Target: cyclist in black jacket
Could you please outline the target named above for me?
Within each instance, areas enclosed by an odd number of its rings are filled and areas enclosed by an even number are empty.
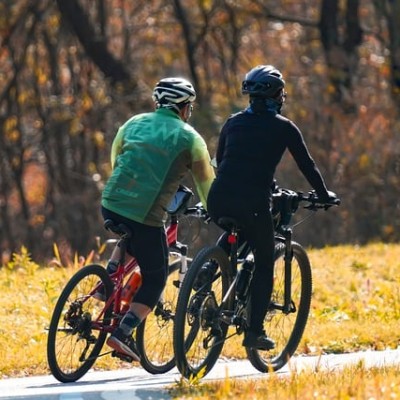
[[[291,153],[299,168],[310,184],[316,191],[321,201],[328,203],[336,199],[336,194],[328,191],[321,174],[307,148],[300,130],[294,123],[280,114],[286,95],[284,88],[285,83],[279,70],[270,65],[262,65],[254,68],[248,72],[242,84],[242,93],[249,95],[250,103],[248,108],[229,117],[221,131],[216,157],[217,165],[217,175],[210,190],[207,202],[209,215],[217,224],[219,217],[228,216],[236,219],[242,228],[243,235],[251,246],[255,259],[255,270],[251,288],[251,306],[249,326],[243,342],[246,347],[267,350],[274,348],[274,341],[267,336],[263,328],[263,323],[271,297],[273,280],[274,250],[274,229],[271,213],[272,189],[275,170],[286,149]]]

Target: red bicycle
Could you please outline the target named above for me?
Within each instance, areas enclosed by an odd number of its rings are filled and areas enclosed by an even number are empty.
[[[122,296],[123,290],[131,276],[140,275],[140,269],[134,257],[125,263],[125,256],[127,245],[130,239],[130,232],[122,225],[115,226],[109,221],[105,221],[105,227],[121,236],[116,244],[122,249],[117,271],[109,276],[103,266],[96,264],[87,265],[74,274],[62,291],[54,309],[48,330],[47,351],[48,365],[54,377],[61,382],[73,382],[81,378],[92,366],[97,358],[110,354],[127,361],[127,357],[111,350],[101,353],[107,334],[112,333],[125,313],[129,308],[129,304],[124,303]],[[206,218],[205,210],[199,203],[193,207],[187,207],[193,194],[187,187],[180,186],[168,210],[170,222],[166,229],[170,254],[169,274],[166,287],[155,308],[136,330],[137,347],[141,355],[141,365],[149,372],[155,374],[165,373],[175,366],[175,362],[172,341],[176,302],[180,286],[191,259],[187,256],[188,246],[178,241],[178,232],[179,220],[188,218],[192,221],[200,221]],[[93,296],[103,285],[106,301],[104,302],[98,300]]]

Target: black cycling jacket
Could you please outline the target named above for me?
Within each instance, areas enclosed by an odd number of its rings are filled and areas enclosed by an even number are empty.
[[[309,152],[299,129],[292,121],[273,111],[266,111],[261,114],[256,114],[248,109],[231,116],[226,122],[221,131],[216,158],[218,166],[216,184],[219,190],[226,190],[231,192],[239,188],[250,189],[253,194],[269,195],[271,186],[276,168],[287,148],[301,171],[310,184],[316,191],[320,199],[328,199],[328,194],[324,181]]]

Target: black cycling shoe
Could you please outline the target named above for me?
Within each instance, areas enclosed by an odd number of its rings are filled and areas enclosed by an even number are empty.
[[[132,361],[140,361],[140,354],[137,349],[135,341],[130,335],[125,335],[121,329],[117,328],[111,336],[107,339],[107,345],[114,349],[117,353],[128,356],[134,360]]]
[[[250,348],[254,348],[258,350],[271,350],[276,347],[275,346],[275,342],[266,335],[264,331],[256,333],[251,331],[247,331],[245,334],[245,337],[242,343],[243,346],[246,347]]]

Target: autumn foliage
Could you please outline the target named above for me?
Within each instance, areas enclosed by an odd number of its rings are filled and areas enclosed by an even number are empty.
[[[318,246],[328,243],[363,243],[374,240],[395,241],[399,239],[400,150],[399,146],[400,42],[400,0],[367,1],[295,0],[200,1],[90,0],[17,0],[0,3],[0,253],[3,262],[24,243],[36,259],[51,256],[54,243],[67,252],[86,254],[95,246],[95,236],[104,236],[99,210],[99,195],[110,172],[109,157],[110,144],[118,126],[134,113],[152,110],[151,91],[158,78],[174,75],[184,75],[193,82],[199,95],[191,122],[205,137],[213,156],[221,125],[229,114],[246,106],[246,100],[240,93],[240,84],[246,71],[255,65],[270,63],[282,70],[287,83],[288,98],[284,113],[299,125],[330,189],[338,193],[342,200],[342,207],[319,217],[298,232],[301,243]],[[285,157],[277,173],[279,185],[305,191],[310,188],[289,157]]]

